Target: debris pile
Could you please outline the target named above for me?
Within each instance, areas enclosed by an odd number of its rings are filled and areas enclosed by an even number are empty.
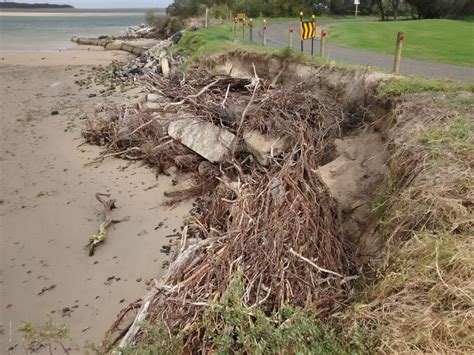
[[[139,24],[141,25],[135,26],[131,26],[122,31],[118,35],[112,36],[116,38],[126,39],[149,38],[160,38],[161,32],[159,28],[153,26],[149,26],[143,23]]]
[[[167,54],[167,50],[175,43],[172,38],[166,40],[163,40],[144,51],[141,55],[137,57],[127,64],[114,72],[115,76],[131,78],[132,77],[141,76],[147,73],[161,73],[165,76],[169,76],[170,68],[171,67],[181,64],[179,56],[172,56]]]
[[[111,346],[123,347],[140,341],[142,332],[140,325],[143,321],[153,322],[164,321],[172,332],[187,329],[202,315],[206,307],[223,296],[236,273],[241,273],[245,282],[242,303],[248,307],[258,307],[268,313],[279,311],[286,305],[309,307],[322,317],[334,312],[346,298],[352,280],[356,278],[352,247],[343,238],[340,208],[315,170],[330,158],[333,141],[346,129],[344,115],[335,97],[324,91],[311,91],[301,82],[281,87],[275,82],[259,77],[254,67],[254,77],[233,77],[193,69],[166,79],[150,71],[141,76],[141,82],[150,92],[149,101],[139,109],[114,110],[89,120],[82,134],[88,142],[105,146],[101,159],[111,156],[120,156],[127,159],[142,159],[162,173],[172,166],[192,174],[194,185],[172,195],[175,201],[200,195],[194,213],[194,221],[183,229],[180,252],[162,279],[139,305],[140,310],[125,336],[123,331]],[[203,334],[197,329],[185,339],[188,349],[203,348]],[[114,332],[120,327],[121,314],[109,335],[114,339]],[[138,306],[126,308],[125,313]]]

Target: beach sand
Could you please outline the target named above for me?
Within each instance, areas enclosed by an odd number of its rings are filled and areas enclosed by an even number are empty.
[[[105,102],[121,104],[137,100],[145,94],[136,89],[128,94],[118,93],[106,98],[88,96],[99,91],[97,87],[82,90],[73,82],[88,75],[91,65],[106,64],[113,60],[127,60],[127,56],[122,52],[83,49],[63,52],[0,53],[0,93],[1,107],[0,128],[1,132],[0,159],[0,285],[1,289],[0,310],[0,354],[23,354],[21,335],[17,330],[21,321],[44,322],[46,315],[51,314],[54,321],[68,325],[74,343],[82,347],[86,341],[98,343],[121,309],[129,303],[142,297],[148,289],[146,282],[160,276],[165,255],[159,252],[162,246],[170,243],[171,239],[166,236],[178,231],[191,206],[189,202],[172,209],[161,206],[164,191],[171,186],[171,178],[163,176],[156,177],[153,171],[136,163],[110,158],[97,166],[83,166],[100,154],[101,148],[84,145],[80,133],[84,116],[93,115],[96,106]],[[101,222],[101,206],[94,197],[96,192],[109,193],[117,200],[117,209],[113,210],[112,218],[126,220],[111,227],[105,244],[99,246],[94,257],[89,257],[84,247]],[[53,110],[59,111],[58,115],[50,115]],[[84,353],[83,349],[71,353]],[[164,227],[158,228],[161,221]]]

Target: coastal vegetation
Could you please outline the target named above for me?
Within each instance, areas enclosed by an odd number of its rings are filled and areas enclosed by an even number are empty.
[[[73,6],[64,4],[58,4],[40,3],[36,3],[32,4],[28,3],[10,2],[6,1],[8,2],[1,2],[0,5],[0,9],[55,9],[62,9],[60,8],[69,9],[74,8]]]
[[[188,17],[199,16],[203,14],[207,6],[213,16],[227,18],[230,12],[244,12],[250,17],[256,18],[260,16],[271,17],[294,17],[299,16],[300,11],[318,16],[325,15],[343,15],[354,14],[354,0],[334,0],[330,1],[322,0],[307,1],[295,0],[273,0],[269,1],[263,0],[175,0],[167,9],[168,14],[173,16]],[[472,1],[462,0],[438,0],[434,1],[416,0],[401,1],[397,0],[366,0],[359,7],[360,15],[380,16],[382,20],[392,17],[396,19],[400,16],[418,18],[445,18],[468,17],[474,15],[474,6]]]

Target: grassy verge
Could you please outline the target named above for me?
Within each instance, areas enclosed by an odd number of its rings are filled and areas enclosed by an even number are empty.
[[[386,239],[386,246],[376,267],[378,275],[373,285],[367,286],[359,301],[347,315],[357,324],[350,329],[371,330],[379,340],[375,350],[381,353],[472,353],[474,349],[472,330],[474,288],[472,282],[474,275],[474,223],[472,207],[472,192],[474,187],[470,170],[474,148],[473,122],[468,119],[469,111],[450,110],[440,94],[437,104],[430,95],[417,94],[397,107],[399,117],[403,118],[392,135],[400,142],[389,163],[389,173],[382,194],[383,207],[380,211],[380,235]]]
[[[393,53],[397,32],[401,31],[405,33],[405,40],[403,44],[403,57],[467,66],[474,66],[474,42],[472,38],[474,31],[474,23],[466,21],[444,20],[418,20],[416,21],[372,22],[362,23],[342,23],[330,25],[330,40],[341,45],[378,52]]]

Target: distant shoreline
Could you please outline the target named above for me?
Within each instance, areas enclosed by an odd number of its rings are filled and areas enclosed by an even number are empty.
[[[117,14],[128,13],[144,13],[151,10],[156,12],[165,13],[166,9],[162,8],[47,8],[39,9],[5,8],[1,8],[0,13],[10,13],[14,14],[33,13],[33,14],[50,13],[72,14],[77,13],[113,13]]]
[[[131,12],[32,12],[16,11],[14,12],[0,11],[0,17],[72,17],[101,16],[124,16],[139,15],[143,16],[143,14],[147,11],[145,10],[141,11]]]

